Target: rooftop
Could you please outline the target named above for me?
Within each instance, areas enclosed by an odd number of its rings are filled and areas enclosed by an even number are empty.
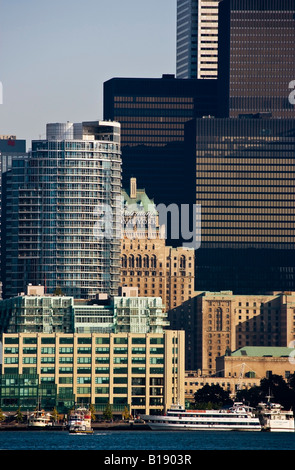
[[[235,351],[231,352],[231,356],[246,357],[289,357],[292,352],[294,352],[294,348],[284,347],[275,347],[255,346],[247,346],[239,349]]]

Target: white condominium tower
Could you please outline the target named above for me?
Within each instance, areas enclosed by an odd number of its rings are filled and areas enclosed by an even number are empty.
[[[218,10],[220,0],[177,0],[177,55],[176,74],[177,78],[194,79],[216,79],[218,72]]]
[[[5,247],[5,270],[4,297],[14,296],[25,290],[27,284],[44,285],[48,294],[60,289],[64,294],[80,298],[92,298],[101,293],[117,296],[120,279],[120,237],[112,233],[103,233],[103,225],[98,233],[97,228],[105,210],[116,217],[120,210],[121,196],[121,169],[120,124],[108,121],[97,121],[93,122],[48,124],[46,140],[33,141],[29,157],[25,160],[15,162],[7,176]]]

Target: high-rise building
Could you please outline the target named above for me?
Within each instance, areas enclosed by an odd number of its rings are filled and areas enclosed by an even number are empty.
[[[295,34],[295,0],[222,0],[220,4],[219,29],[219,68],[220,96],[224,101],[224,109],[229,117],[236,117],[242,113],[249,113],[270,112],[273,117],[284,118],[295,118],[295,108],[289,101],[289,85],[295,76],[295,56],[294,52]]]
[[[219,0],[177,0],[177,53],[176,74],[177,78],[192,79],[216,79],[218,75],[218,12]]]
[[[254,116],[241,118],[209,119],[198,119],[187,124],[188,139],[189,145],[194,141],[193,149],[196,162],[196,202],[201,205],[202,223],[202,233],[201,246],[195,253],[196,279],[196,290],[218,291],[223,290],[232,290],[236,294],[253,294],[274,291],[293,291],[295,284],[295,242],[294,231],[295,227],[294,180],[295,121],[291,119],[278,119]]]
[[[188,80],[178,79],[173,75],[164,75],[160,78],[112,78],[104,83],[104,119],[111,119],[121,123],[121,141],[122,149],[126,146],[163,146],[176,141],[183,141],[184,133],[184,123],[193,118],[217,114],[218,108],[216,83],[205,80]]]
[[[5,209],[6,179],[6,172],[11,168],[13,159],[22,159],[27,157],[26,148],[26,141],[21,139],[17,139],[15,135],[0,135],[0,163],[1,167],[0,176],[0,189],[1,193],[0,216],[0,227],[5,227],[6,221]],[[3,262],[0,256],[1,269],[0,267],[0,299],[2,295]],[[4,232],[1,228],[1,232],[0,236],[1,240],[1,244],[5,243],[5,229]]]
[[[120,127],[119,123],[98,121],[92,122],[57,124],[47,124],[47,140],[32,141],[32,150],[28,159],[15,161],[7,175],[6,202],[6,241],[4,249],[5,261],[4,297],[12,297],[24,291],[28,284],[45,285],[46,293],[54,293],[58,287],[66,295],[71,295],[77,298],[90,298],[100,293],[117,294],[120,281],[120,234],[115,231],[119,228],[114,222],[111,232],[104,224],[103,215],[105,210],[115,216],[121,209],[121,172]]]
[[[209,115],[217,115],[218,106],[217,91],[217,80],[187,80],[177,79],[173,76],[165,75],[161,78],[114,78],[104,83],[104,119],[111,119],[121,123],[122,167],[122,180],[124,189],[129,187],[130,178],[135,177],[140,188],[145,188],[146,192],[160,204],[181,203],[187,204],[195,202],[195,181],[191,177],[195,170],[194,160],[187,158],[184,152],[184,124],[195,117],[201,117]],[[181,180],[179,163],[181,161]]]

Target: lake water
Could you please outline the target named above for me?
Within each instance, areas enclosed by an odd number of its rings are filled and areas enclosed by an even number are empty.
[[[0,431],[0,451],[9,450],[47,450],[51,451],[62,450],[72,451],[77,450],[118,451],[177,451],[218,450],[295,450],[295,433],[236,432],[216,432],[212,431],[202,432],[186,431],[182,432],[156,431],[96,431],[91,435],[72,435],[65,431]]]

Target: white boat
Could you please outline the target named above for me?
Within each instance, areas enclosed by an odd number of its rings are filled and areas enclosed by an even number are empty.
[[[282,405],[270,402],[270,397],[267,397],[268,401],[265,403],[259,403],[257,408],[258,414],[262,427],[262,431],[283,432],[295,432],[295,423],[293,411],[291,410],[288,411],[283,409]]]
[[[52,425],[50,413],[47,413],[43,410],[36,410],[36,411],[32,413],[29,417],[28,424],[29,427],[44,427]]]
[[[91,415],[90,411],[84,408],[76,408],[70,415],[68,424],[69,432],[69,433],[76,434],[92,434],[93,430],[91,426]]]
[[[256,415],[253,408],[246,406],[242,403],[235,402],[231,408],[218,410],[186,410],[180,405],[172,405],[165,416],[157,415],[142,415],[141,417],[152,430],[183,430],[194,431],[203,430],[238,431],[261,431],[262,427],[259,419]]]

